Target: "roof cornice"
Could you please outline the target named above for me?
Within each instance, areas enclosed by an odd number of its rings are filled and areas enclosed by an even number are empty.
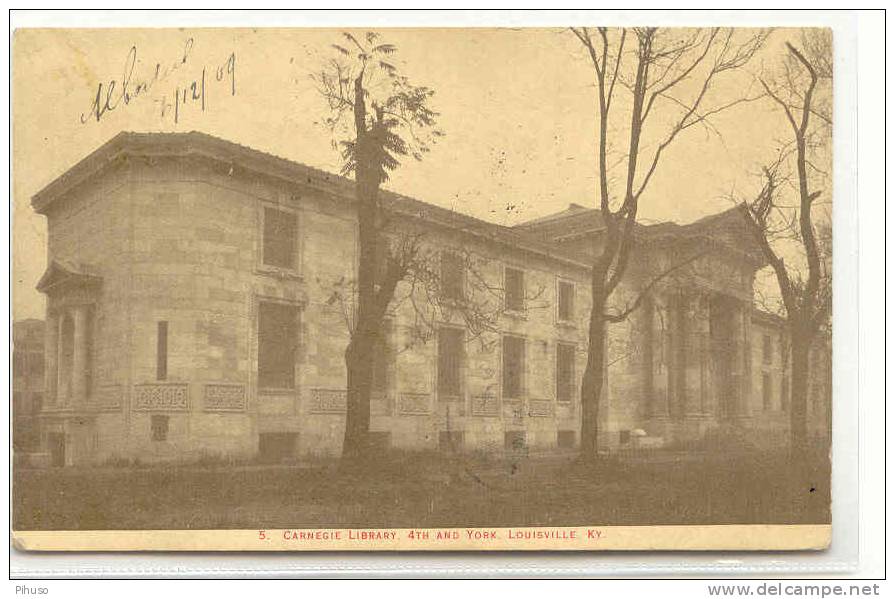
[[[123,157],[175,157],[196,156],[236,166],[290,183],[309,187],[336,196],[345,201],[354,202],[354,182],[350,179],[201,132],[193,131],[148,133],[126,132],[119,133],[50,183],[32,197],[32,207],[40,214],[46,214],[54,202],[76,187],[99,175],[111,164]],[[386,208],[407,217],[420,219],[493,242],[502,242],[551,259],[560,261],[577,268],[590,268],[590,261],[587,257],[556,249],[554,245],[546,244],[519,231],[386,190],[380,190],[380,197],[387,202]]]

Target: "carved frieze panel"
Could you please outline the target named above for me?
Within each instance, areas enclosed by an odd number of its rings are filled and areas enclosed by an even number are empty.
[[[532,417],[549,417],[553,415],[554,411],[554,401],[547,399],[531,399],[529,402],[529,407],[528,414]]]
[[[233,384],[215,383],[213,384],[206,384],[204,388],[204,410],[209,411],[244,411],[246,407],[246,399],[245,386],[241,384]]]
[[[342,389],[313,388],[311,391],[311,397],[310,412],[317,414],[339,414],[347,412],[347,391]]]
[[[417,415],[428,414],[430,410],[430,398],[429,394],[419,393],[401,393],[398,398],[398,413],[402,415]]]
[[[189,396],[187,383],[152,383],[134,385],[133,408],[137,411],[189,411]]]

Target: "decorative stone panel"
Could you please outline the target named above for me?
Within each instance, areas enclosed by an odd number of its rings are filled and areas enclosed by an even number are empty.
[[[92,410],[103,412],[108,411],[117,411],[121,409],[122,404],[123,386],[120,384],[109,384],[100,386],[93,391],[88,401],[88,407]]]
[[[430,398],[429,394],[421,393],[402,393],[398,399],[398,413],[402,415],[421,415],[428,414],[430,410]]]
[[[346,413],[347,409],[347,391],[342,389],[335,389],[313,388],[311,391],[311,403],[310,412],[317,414],[337,414]]]
[[[133,408],[137,411],[189,411],[189,396],[187,383],[153,383],[151,384],[139,384],[134,386]]]
[[[500,405],[496,396],[491,394],[487,394],[483,395],[473,396],[471,400],[471,411],[473,416],[497,417],[500,413]]]
[[[216,383],[212,384],[206,384],[204,388],[204,411],[244,411],[246,407],[246,399],[245,386],[241,384],[231,384]]]
[[[531,399],[529,402],[529,408],[528,413],[530,417],[549,417],[553,415],[554,411],[554,401],[547,399]]]

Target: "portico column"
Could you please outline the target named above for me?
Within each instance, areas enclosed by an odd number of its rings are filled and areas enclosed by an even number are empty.
[[[58,340],[59,328],[58,317],[53,313],[48,310],[46,314],[46,321],[44,329],[45,381],[45,391],[48,402],[54,404],[58,403],[57,391],[58,363]]]
[[[750,393],[751,363],[748,339],[749,329],[747,320],[751,321],[745,302],[739,302],[733,310],[732,317],[733,323],[732,330],[733,354],[731,364],[733,370],[732,377],[732,385],[734,412],[737,417],[747,417],[751,415],[750,404]]]
[[[653,398],[650,415],[655,418],[667,419],[669,415],[668,397],[669,393],[668,377],[671,348],[670,350],[669,313],[666,300],[662,300],[658,302],[651,302],[652,307],[650,321],[652,327],[653,359],[654,372],[650,380],[653,392]]]
[[[86,402],[86,378],[87,356],[87,305],[77,305],[72,308],[74,325],[73,334],[73,353],[71,378],[72,382],[72,403],[82,405]]]
[[[700,338],[699,305],[699,294],[688,294],[684,299],[683,308],[684,312],[683,317],[686,323],[683,329],[685,361],[684,366],[684,415],[693,415],[701,412],[702,400],[702,356]]]
[[[711,375],[711,354],[709,349],[711,328],[710,317],[711,296],[707,293],[703,293],[699,295],[696,315],[697,319],[695,330],[699,367],[699,394],[698,411],[703,414],[711,413],[712,382]]]
[[[741,397],[741,415],[749,418],[752,414],[752,365],[751,336],[751,327],[752,305],[750,301],[744,301],[741,305],[741,319],[743,355],[742,368],[743,375]]]
[[[57,359],[56,366],[56,391],[57,405],[63,405],[68,403],[70,394],[68,366],[66,363],[64,343],[64,330],[66,318],[68,317],[68,308],[61,308],[58,313],[57,320],[56,351]]]

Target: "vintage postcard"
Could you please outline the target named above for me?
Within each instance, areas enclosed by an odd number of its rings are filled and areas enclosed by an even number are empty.
[[[13,544],[22,550],[824,550],[831,540],[832,35],[829,29],[598,27],[565,28],[291,28],[17,29],[12,45],[13,307]]]

